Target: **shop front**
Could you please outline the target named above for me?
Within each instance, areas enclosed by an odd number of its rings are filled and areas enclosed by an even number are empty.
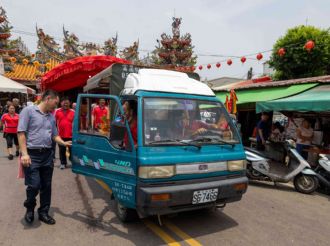
[[[237,116],[238,122],[241,126],[242,139],[245,145],[250,145],[250,140],[253,135],[257,122],[260,120],[260,115],[256,110],[256,104],[260,102],[267,102],[296,95],[302,93],[320,85],[330,82],[330,76],[319,76],[321,77],[316,77],[282,81],[276,81],[258,82],[253,80],[234,83],[234,84],[223,87],[215,88],[215,93],[220,100],[225,104],[226,98],[230,97],[230,91],[234,89],[237,97]],[[270,118],[273,118],[273,111],[270,111]]]
[[[307,150],[308,154],[308,159],[311,164],[315,164],[319,154],[330,154],[330,84],[322,84],[303,92],[293,96],[275,100],[259,102],[256,103],[256,113],[267,112],[280,112],[286,116],[292,124],[288,124],[286,131],[289,136],[295,139],[296,129],[300,127],[304,119],[310,122],[313,130],[313,137],[310,148]]]

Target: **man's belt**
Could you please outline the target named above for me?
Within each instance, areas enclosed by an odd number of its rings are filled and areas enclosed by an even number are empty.
[[[28,148],[28,150],[27,148],[28,152],[36,152],[40,153],[50,151],[53,149],[51,148]]]

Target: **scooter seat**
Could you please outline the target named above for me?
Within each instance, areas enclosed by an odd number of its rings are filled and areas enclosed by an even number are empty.
[[[265,155],[266,154],[261,151],[257,150],[253,148],[248,147],[244,147],[244,149],[255,154],[265,158],[267,159],[269,158]]]

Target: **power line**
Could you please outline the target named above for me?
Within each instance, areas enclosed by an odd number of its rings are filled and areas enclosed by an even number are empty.
[[[273,52],[273,49],[267,49],[269,50],[264,50],[259,52],[251,53],[243,55],[239,56],[235,55],[215,54],[209,54],[201,52],[202,53],[194,53],[199,57],[208,57],[221,58],[225,58],[227,59],[222,59],[215,62],[203,64],[198,64],[202,66],[210,64],[213,65],[219,62],[220,63],[225,62],[229,59],[239,59],[243,57],[243,56],[247,59],[249,60],[253,60],[257,61],[258,60],[254,56],[261,53],[262,54]],[[20,30],[15,29],[11,31],[18,34],[30,36],[39,38],[38,37],[36,33]],[[307,41],[298,41],[300,42],[290,44],[283,47],[284,48],[288,48],[293,47],[304,44]],[[139,49],[140,52],[152,53],[155,50],[145,49]],[[63,38],[58,37],[54,36],[54,40],[61,41],[63,41]],[[90,41],[80,41],[80,43],[90,43]],[[116,47],[121,48],[127,48],[124,46],[119,45]],[[102,45],[96,42],[92,42],[94,43],[101,46]]]
[[[207,57],[226,58],[231,58],[236,59],[243,57],[241,56],[233,55],[215,54],[198,53],[194,53],[198,56],[201,57]],[[16,29],[11,31],[14,33],[35,37],[39,38],[37,37],[39,36],[35,33]],[[248,56],[257,55],[255,54],[261,53],[265,53],[270,51],[272,50],[266,50],[268,51],[258,52],[246,55],[247,57],[247,59],[255,59],[253,58],[249,58]],[[153,52],[153,50],[145,49],[139,49],[139,51],[144,52],[149,52],[149,53]],[[59,41],[63,41],[63,38],[52,36],[53,39]],[[90,43],[90,41],[79,41],[82,43]],[[118,48],[125,48],[127,47],[123,46],[118,45]],[[94,42],[98,45],[100,45],[101,44]],[[220,61],[218,62],[222,62],[224,61]]]

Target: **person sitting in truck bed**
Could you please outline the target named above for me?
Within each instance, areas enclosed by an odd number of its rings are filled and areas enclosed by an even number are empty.
[[[101,128],[103,122],[104,124],[104,120],[109,118],[109,108],[106,106],[105,102],[106,103],[105,99],[99,99],[99,101],[98,105],[95,106],[92,111],[92,115],[93,119],[92,118],[93,126],[94,130],[99,131]]]

